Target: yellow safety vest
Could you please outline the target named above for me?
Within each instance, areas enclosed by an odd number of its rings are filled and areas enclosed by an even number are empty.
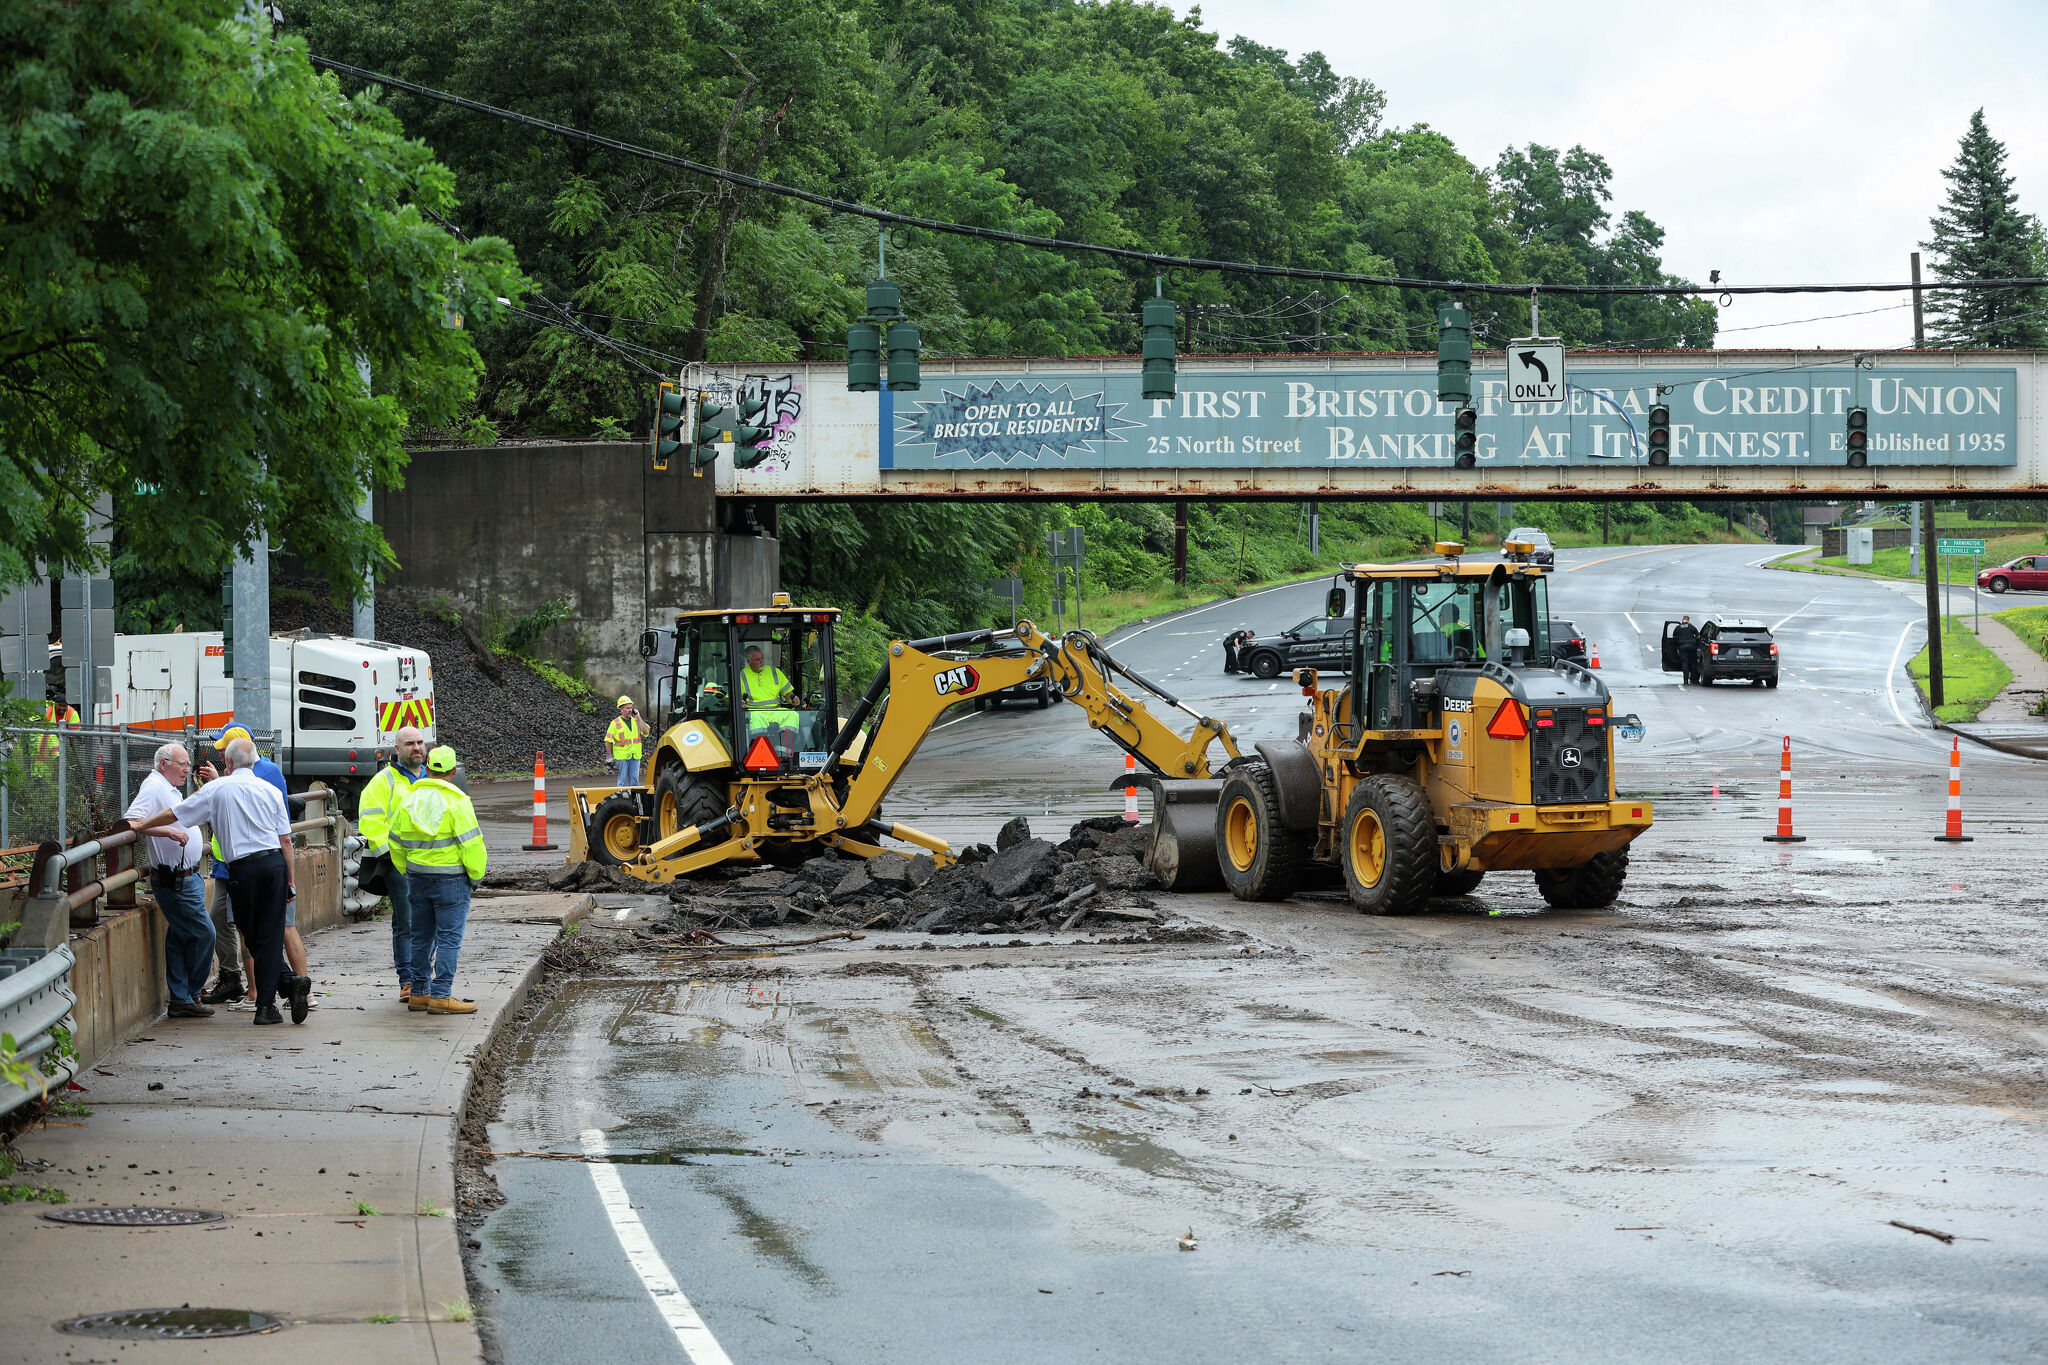
[[[786,677],[779,669],[769,667],[758,671],[748,668],[743,670],[742,676],[748,710],[771,709],[785,709],[781,699],[784,693],[792,690]]]
[[[359,801],[358,831],[368,844],[368,852],[376,854],[385,852],[390,828],[398,807],[416,783],[425,777],[414,778],[395,763],[380,770],[365,787]]]
[[[394,867],[409,876],[466,875],[472,883],[481,881],[486,872],[487,858],[483,837],[470,798],[447,781],[431,775],[416,782],[394,812],[389,832],[389,845]]]
[[[61,749],[61,741],[54,729],[39,734],[34,742],[33,759],[35,767],[40,771],[54,771]],[[55,704],[46,702],[44,709],[44,723],[53,726],[61,725],[76,728],[80,722],[79,712],[69,704],[65,705],[61,714]]]
[[[641,759],[643,752],[643,739],[649,732],[644,722],[638,717],[617,716],[607,730],[606,738],[613,761]]]

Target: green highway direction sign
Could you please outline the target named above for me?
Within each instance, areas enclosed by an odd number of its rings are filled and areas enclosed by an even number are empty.
[[[1981,556],[1985,553],[1986,543],[1983,539],[1953,539],[1943,538],[1937,540],[1937,554],[1944,556],[1970,557]]]

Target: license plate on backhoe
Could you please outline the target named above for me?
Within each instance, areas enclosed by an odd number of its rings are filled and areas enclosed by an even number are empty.
[[[801,751],[798,756],[798,766],[803,769],[815,769],[822,768],[826,760],[828,751]]]

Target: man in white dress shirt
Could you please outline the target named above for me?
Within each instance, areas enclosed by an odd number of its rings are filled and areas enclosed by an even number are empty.
[[[203,847],[197,831],[172,824],[147,837],[152,859],[148,875],[155,900],[165,919],[164,957],[169,1016],[175,1018],[209,1017],[215,1010],[200,1002],[215,943],[215,931],[206,907],[200,869]],[[184,798],[181,789],[191,770],[191,759],[183,744],[167,743],[156,751],[153,770],[145,779],[124,818],[137,823],[174,807]]]
[[[257,1011],[255,1025],[283,1023],[276,1005],[278,982],[284,966],[283,937],[285,902],[295,892],[293,846],[286,798],[254,771],[258,753],[252,739],[239,735],[224,746],[227,774],[180,801],[177,805],[132,825],[139,833],[175,823],[186,826],[210,823],[229,873],[227,887],[236,923],[254,963]],[[290,1003],[295,1023],[305,1019],[308,992],[306,978],[294,976]]]

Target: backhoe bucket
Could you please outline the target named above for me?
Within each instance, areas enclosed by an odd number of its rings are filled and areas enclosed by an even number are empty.
[[[1153,811],[1152,841],[1146,860],[1147,867],[1172,892],[1218,891],[1223,887],[1216,845],[1216,813],[1223,782],[1219,779],[1191,779],[1168,782],[1152,777]]]

